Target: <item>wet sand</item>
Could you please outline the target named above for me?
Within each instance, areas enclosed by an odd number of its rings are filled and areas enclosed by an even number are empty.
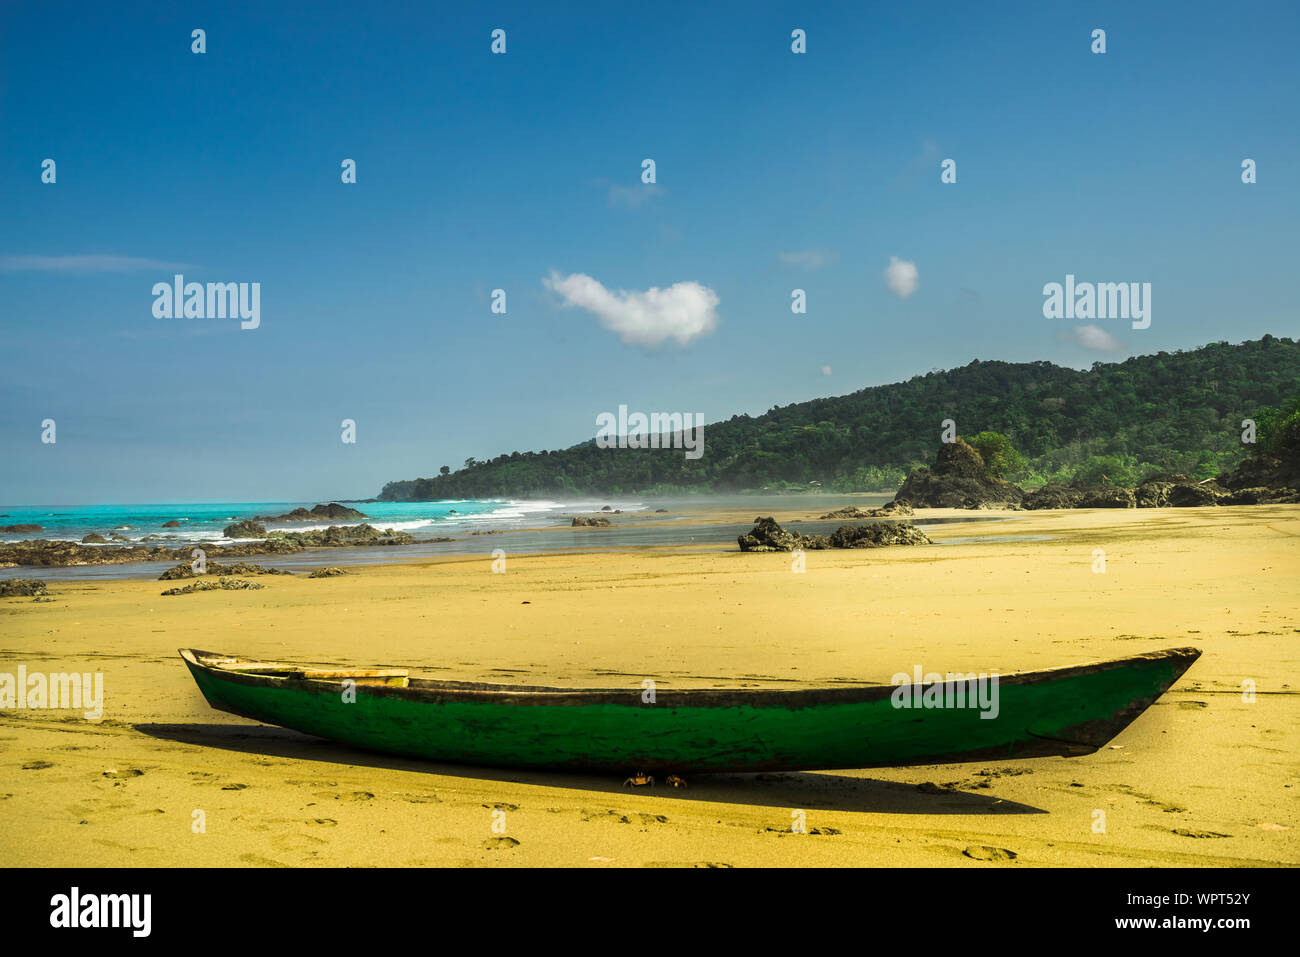
[[[961,538],[950,547],[808,552],[805,574],[792,574],[790,556],[673,548],[628,553],[507,555],[507,574],[491,573],[492,536],[484,536],[484,556],[359,567],[338,578],[261,577],[262,590],[159,596],[171,581],[52,582],[52,602],[0,598],[0,671],[102,671],[107,703],[99,723],[67,711],[0,711],[0,863],[11,865],[536,865],[591,866],[819,865],[1114,866],[1300,864],[1300,506],[1226,508],[1015,513],[1015,521],[927,527],[933,539]],[[431,764],[353,750],[211,711],[174,651],[186,647],[302,662],[400,666],[446,678],[636,688],[649,676],[662,687],[880,682],[911,668],[1007,673],[1186,645],[1205,652],[1187,675],[1106,750],[1088,757],[823,773],[697,776],[684,789],[624,789],[619,778]],[[1093,573],[1095,548],[1106,551],[1106,573]],[[206,833],[193,833],[194,811],[204,812]],[[505,833],[493,832],[494,811],[504,811]],[[1255,682],[1255,701],[1242,700],[1245,679]],[[797,811],[811,833],[791,833]],[[781,510],[783,522],[817,515]],[[927,509],[923,517],[971,514]],[[1010,534],[1047,540],[1002,542]]]

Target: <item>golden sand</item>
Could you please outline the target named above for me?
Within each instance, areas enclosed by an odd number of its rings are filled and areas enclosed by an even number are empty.
[[[715,548],[507,558],[506,574],[492,574],[489,537],[481,557],[357,568],[338,578],[261,577],[264,589],[159,597],[172,583],[121,580],[51,584],[52,603],[0,598],[0,671],[101,671],[105,680],[105,718],[93,723],[70,711],[0,711],[0,863],[8,865],[557,865],[561,866],[846,865],[1235,865],[1300,863],[1300,506],[1039,512],[1006,521],[926,528],[935,540],[1048,535],[1045,541],[979,541],[944,546],[807,553],[805,574],[792,574],[790,556]],[[617,778],[440,765],[359,752],[208,709],[175,651],[179,646],[300,662],[401,666],[439,677],[633,688],[648,676],[663,687],[887,681],[898,670],[1012,671],[1068,664],[1184,645],[1205,652],[1179,684],[1101,753],[1081,758],[822,773],[699,776],[685,789],[625,789]],[[1093,572],[1095,549],[1105,551],[1105,573]],[[493,832],[494,810],[504,811],[504,833]],[[205,833],[193,833],[194,811],[203,811]],[[1255,682],[1255,701],[1242,700],[1245,680]],[[791,833],[800,811],[811,834]]]

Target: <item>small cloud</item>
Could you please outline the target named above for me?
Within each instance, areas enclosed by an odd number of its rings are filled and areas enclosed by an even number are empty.
[[[144,258],[110,255],[78,255],[56,256],[28,255],[0,255],[0,271],[8,272],[27,271],[54,272],[128,272],[150,270],[180,270],[191,268],[194,264],[176,263]]]
[[[1108,353],[1116,353],[1125,351],[1124,347],[1112,334],[1097,326],[1091,325],[1076,326],[1071,332],[1062,333],[1062,338],[1075,343],[1089,350]]]
[[[802,268],[811,271],[833,264],[839,260],[839,254],[836,250],[814,249],[802,251],[782,252],[778,253],[778,257],[783,264]]]
[[[886,285],[894,294],[903,299],[910,297],[917,290],[919,283],[919,273],[914,262],[902,260],[895,256],[890,256],[890,263],[883,272]]]
[[[641,184],[637,186],[629,187],[612,184],[608,188],[607,198],[609,206],[637,209],[657,196],[662,195],[662,188],[656,184]]]
[[[582,308],[596,315],[604,327],[618,333],[626,343],[655,348],[670,338],[684,346],[715,329],[718,321],[716,309],[721,300],[712,289],[693,281],[677,283],[665,289],[653,287],[643,292],[622,290],[613,293],[595,279],[584,274],[561,275],[554,271],[543,280],[543,284],[563,297],[564,305]]]
[[[832,375],[832,367],[829,365],[821,365],[821,374],[828,377]]]

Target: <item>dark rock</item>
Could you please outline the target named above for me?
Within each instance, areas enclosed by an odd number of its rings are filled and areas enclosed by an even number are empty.
[[[1261,455],[1252,457],[1242,462],[1233,470],[1218,476],[1217,481],[1223,488],[1233,491],[1248,488],[1263,487],[1273,489],[1289,488],[1294,489],[1300,488],[1300,452],[1284,456]]]
[[[310,573],[309,578],[316,579],[321,578],[334,577],[348,574],[344,569],[332,566],[320,568]]]
[[[845,525],[838,529],[827,538],[832,548],[849,548],[880,547],[892,545],[912,545],[933,544],[932,540],[911,523],[900,521],[880,521],[856,526]]]
[[[907,476],[896,496],[917,507],[984,508],[1019,509],[1025,493],[1018,487],[1008,482],[988,476],[980,453],[962,440],[958,439],[952,443],[942,443],[933,468],[919,467]]]
[[[47,586],[45,582],[40,580],[12,579],[2,579],[0,583],[0,597],[19,597],[42,596],[47,594]]]
[[[571,527],[608,527],[612,524],[608,518],[592,518],[576,517],[573,518]]]
[[[1168,491],[1167,504],[1176,507],[1188,507],[1216,505],[1222,493],[1210,483],[1202,484],[1196,484],[1178,483],[1171,486]]]
[[[738,537],[738,543],[741,551],[789,551],[802,546],[802,542],[807,537],[784,530],[772,517],[756,517],[754,528],[748,533]]]
[[[163,523],[162,527],[167,528],[176,528],[181,527],[181,523],[176,520],[170,520],[167,522]]]
[[[83,537],[81,541],[84,544],[105,544],[109,541],[98,533],[91,533]]]
[[[224,536],[229,539],[254,538],[264,538],[267,534],[266,527],[251,520],[246,520],[227,526],[223,531]]]
[[[898,544],[932,544],[931,540],[909,522],[881,521],[858,526],[843,525],[828,537],[801,534],[783,529],[772,517],[764,518],[755,518],[755,526],[750,532],[737,538],[740,550],[761,552],[778,551],[788,552],[798,548],[813,550],[840,548],[876,547]]]
[[[1033,492],[1027,493],[1022,501],[1022,508],[1030,510],[1055,509],[1063,509],[1074,508],[1083,495],[1080,490],[1057,484],[1048,484]]]
[[[1082,490],[1080,497],[1075,507],[1082,508],[1137,508],[1134,490],[1130,488],[1114,486],[1099,486]]]
[[[875,518],[914,515],[913,510],[907,502],[896,499],[877,508],[865,509],[858,506],[847,506],[820,516],[820,520],[843,519],[854,519]]]
[[[234,575],[292,575],[291,570],[272,568],[255,564],[240,562],[225,564],[214,561],[206,563],[206,574],[219,576]],[[182,563],[162,573],[158,580],[164,581],[191,578],[195,577],[192,563]]]
[[[611,511],[611,506],[607,505],[602,507],[601,511]]]
[[[1145,508],[1166,507],[1169,503],[1169,492],[1174,485],[1169,481],[1158,478],[1149,478],[1134,489],[1135,500],[1138,508]]]
[[[14,524],[8,525],[0,526],[0,532],[5,533],[29,533],[42,531],[43,526],[36,524]]]
[[[256,590],[264,587],[260,584],[240,579],[230,578],[221,578],[214,582],[208,579],[200,579],[188,585],[163,591],[160,595],[167,596],[189,594],[201,591],[216,590]]]
[[[664,513],[668,512],[668,509],[664,508],[659,508],[654,511],[657,513]]]
[[[327,504],[317,504],[310,510],[301,507],[279,516],[254,516],[253,522],[320,521],[362,519],[368,517],[364,513],[335,502]]]
[[[1231,505],[1286,504],[1300,503],[1300,492],[1295,489],[1285,488],[1250,487],[1229,492],[1220,500],[1220,504]]]
[[[137,544],[120,547],[99,547],[70,542],[29,539],[17,542],[0,542],[0,567],[19,565],[50,567],[56,566],[113,565],[139,561],[172,562],[190,562],[192,546],[176,547]],[[416,539],[411,534],[387,529],[382,532],[368,525],[346,527],[334,526],[302,532],[271,532],[265,540],[206,548],[210,563],[220,558],[294,554],[306,548],[358,546],[394,546],[414,543]]]

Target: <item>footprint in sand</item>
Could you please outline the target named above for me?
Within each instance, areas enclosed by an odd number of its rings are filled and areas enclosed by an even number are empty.
[[[668,819],[665,815],[661,815],[645,813],[639,813],[638,816],[643,824],[663,823],[667,823]]]
[[[644,866],[650,868],[681,868],[685,867],[694,868],[722,868],[729,869],[735,867],[732,864],[723,862],[685,862],[663,861],[653,861],[645,864]]]
[[[1178,707],[1183,710],[1190,710],[1203,709],[1208,707],[1208,703],[1203,701],[1195,700],[1186,700],[1178,702]]]
[[[247,784],[239,783],[230,783],[222,786],[221,790],[230,790],[235,791],[247,789],[249,787]]]
[[[259,855],[251,853],[240,855],[239,860],[246,863],[258,866],[267,867],[283,867],[288,866],[281,862]]]
[[[375,795],[367,791],[351,791],[349,792],[319,792],[314,795],[319,798],[328,798],[336,800],[352,802],[367,802],[375,799]]]
[[[1147,829],[1157,831],[1166,831],[1175,835],[1190,838],[1201,839],[1230,838],[1232,835],[1217,832],[1178,828],[1166,829],[1158,825],[1146,825]]]
[[[1166,813],[1184,813],[1188,810],[1183,807],[1158,800],[1151,796],[1125,785],[1108,785],[1102,787],[1101,790],[1118,792],[1138,799],[1141,803],[1157,808]]]
[[[137,769],[109,769],[102,772],[102,777],[113,779],[127,779],[144,775],[145,771]]]
[[[1008,849],[983,845],[973,845],[964,849],[962,853],[969,858],[981,861],[997,861],[1014,860],[1018,856],[1015,852]]]
[[[480,805],[485,808],[496,809],[506,811],[515,811],[519,810],[519,806],[514,804],[507,803],[501,802],[503,803],[487,804]]]
[[[324,826],[337,826],[338,822],[334,819],[328,818],[315,818],[308,821],[309,824],[312,824]]]
[[[500,836],[487,839],[483,844],[484,849],[490,850],[505,849],[509,849],[520,845],[520,841],[512,837],[506,836]]]
[[[22,764],[22,770],[41,770],[50,768],[54,766],[52,762],[41,760],[36,760]]]

